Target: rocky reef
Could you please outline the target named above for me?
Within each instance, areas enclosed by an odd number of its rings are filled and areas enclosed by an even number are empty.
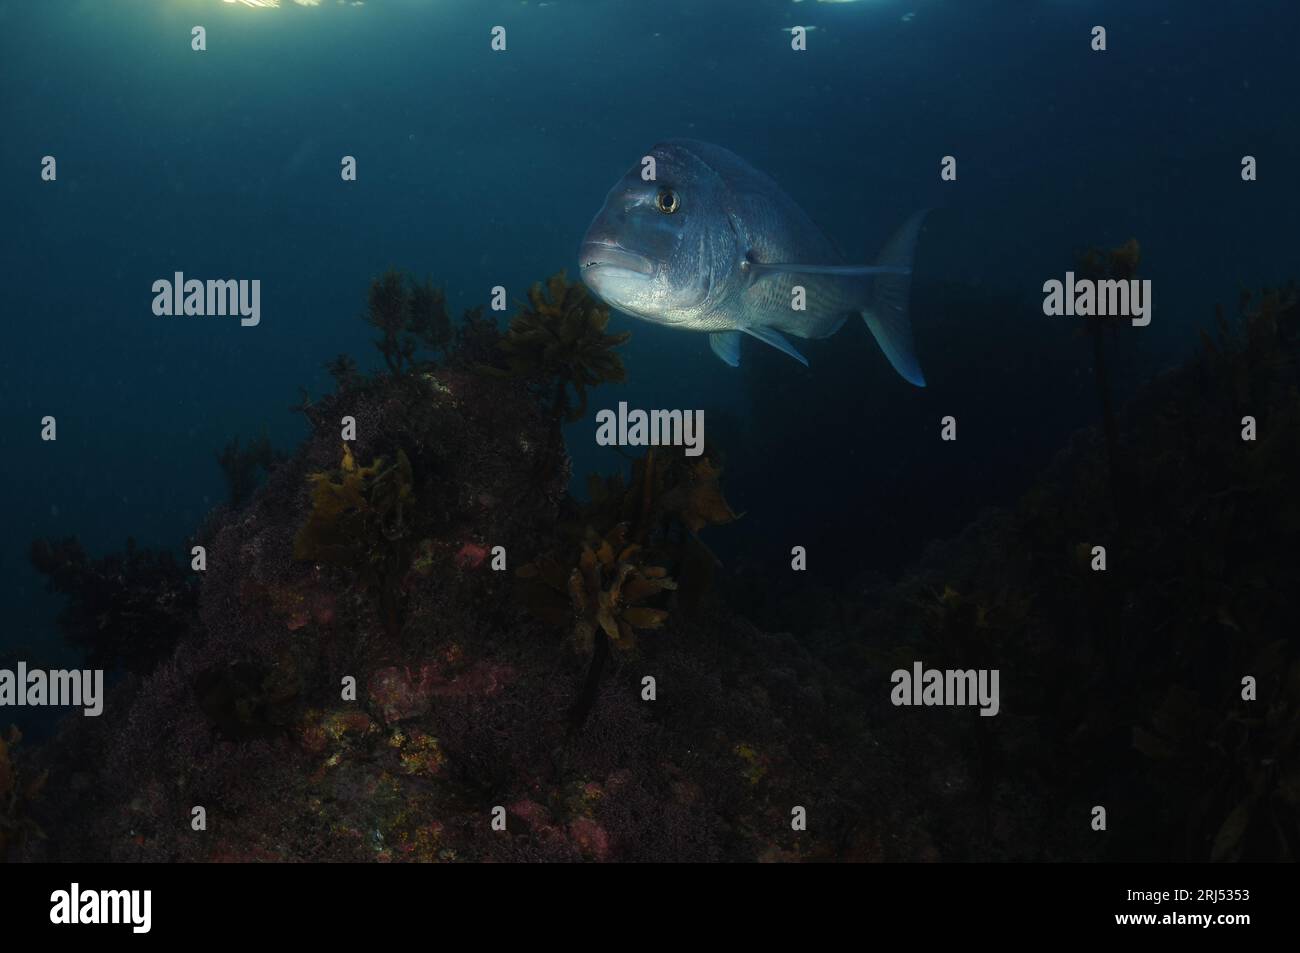
[[[1027,495],[929,550],[900,580],[864,579],[834,598],[811,586],[764,599],[762,579],[722,572],[706,540],[738,517],[724,496],[722,456],[713,448],[694,461],[651,450],[623,477],[593,479],[589,501],[573,500],[560,425],[585,405],[588,390],[625,374],[604,311],[561,275],[536,288],[504,335],[476,312],[450,322],[442,293],[390,273],[371,286],[369,315],[385,371],[365,376],[345,357],[332,362],[337,391],[301,405],[312,433],[292,455],[274,459],[261,486],[240,478],[240,505],[220,508],[193,538],[207,564],[192,582],[151,557],[121,597],[148,607],[180,605],[137,652],[119,625],[102,648],[77,612],[69,635],[91,655],[121,661],[101,718],[69,717],[49,743],[25,752],[21,790],[0,747],[1,847],[12,859],[148,861],[870,860],[1291,859],[1300,848],[1300,654],[1294,629],[1300,580],[1300,516],[1291,487],[1300,465],[1295,289],[1244,300],[1239,320],[1221,320],[1197,357],[1116,412],[1114,442],[1098,429],[1082,430]],[[904,711],[889,705],[889,673],[919,659],[949,667],[997,667],[1004,673],[1002,711],[993,719],[966,710]],[[33,550],[76,607],[79,578],[104,588],[94,564],[69,543]],[[1109,833],[1091,830],[1088,811],[1100,803],[1110,812]],[[1258,701],[1241,700],[1244,675],[1258,679]],[[1107,546],[1107,571],[1089,567],[1096,544]],[[1258,440],[1242,441],[1244,415],[1258,420]],[[795,808],[807,811],[807,830],[791,827]]]
[[[957,538],[932,544],[898,582],[866,574],[837,594],[810,587],[777,603],[764,597],[765,580],[734,580],[731,602],[761,607],[777,627],[799,627],[803,642],[869,705],[866,717],[883,750],[900,755],[891,768],[909,803],[899,813],[914,820],[937,857],[954,860],[1077,860],[1168,861],[1294,860],[1300,851],[1300,642],[1293,623],[1300,609],[1300,515],[1293,488],[1300,471],[1300,296],[1294,286],[1242,296],[1235,316],[1218,309],[1193,358],[1153,381],[1102,425],[1079,431],[1014,505],[985,512]],[[996,718],[972,718],[968,709],[894,709],[884,691],[890,674],[918,660],[953,668],[1000,668],[1003,706]],[[1090,823],[1097,806],[1108,813],[1104,834]]]
[[[344,358],[333,362],[338,391],[302,405],[313,433],[240,507],[221,507],[191,541],[206,552],[192,624],[147,671],[122,669],[99,719],[71,718],[37,755],[51,779],[36,807],[48,839],[25,839],[19,857],[53,860],[642,860],[833,856],[837,825],[812,838],[790,830],[791,806],[815,802],[847,818],[855,770],[832,752],[837,732],[832,676],[791,636],[764,633],[691,588],[706,590],[712,562],[698,532],[733,519],[708,456],[686,465],[647,455],[629,480],[598,481],[600,493],[589,505],[568,498],[569,464],[558,429],[590,388],[623,375],[605,312],[560,275],[535,290],[506,334],[469,313],[436,361],[422,355],[401,321],[415,294],[390,274],[372,286],[370,314],[386,369],[369,377]],[[547,613],[531,583],[557,578],[557,611]],[[196,806],[206,813],[206,831],[191,827]],[[593,666],[593,657],[613,647],[610,665]],[[681,577],[691,599],[679,600],[674,576]],[[646,699],[645,677],[658,683],[654,701]]]

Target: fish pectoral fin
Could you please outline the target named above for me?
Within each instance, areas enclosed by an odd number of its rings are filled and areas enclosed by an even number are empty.
[[[742,327],[740,330],[780,350],[801,363],[806,367],[810,365],[808,360],[779,332],[768,327]]]
[[[738,367],[740,363],[740,333],[736,331],[709,333],[709,341],[712,351],[725,363],[732,367]]]
[[[827,265],[792,263],[767,263],[754,260],[750,255],[746,257],[746,266],[753,275],[780,273],[826,275],[856,277],[878,275],[911,275],[910,266],[896,264],[874,265]]]

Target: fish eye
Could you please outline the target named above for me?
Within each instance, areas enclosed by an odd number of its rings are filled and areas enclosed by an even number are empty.
[[[679,200],[677,195],[673,190],[665,189],[659,192],[656,203],[659,210],[665,214],[672,214],[678,210],[679,206]]]

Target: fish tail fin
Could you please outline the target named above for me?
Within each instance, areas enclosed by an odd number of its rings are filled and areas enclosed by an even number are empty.
[[[909,298],[912,262],[916,243],[927,209],[909,217],[887,242],[877,260],[877,265],[899,268],[897,272],[883,271],[875,276],[870,306],[862,311],[863,318],[894,369],[907,381],[919,387],[927,386],[916,356],[909,314]]]

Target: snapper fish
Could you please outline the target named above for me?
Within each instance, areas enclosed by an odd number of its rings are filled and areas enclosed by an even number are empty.
[[[581,243],[579,257],[581,278],[598,298],[629,315],[658,324],[708,334],[712,351],[729,366],[739,366],[741,335],[751,335],[806,365],[808,361],[787,338],[820,339],[834,334],[852,316],[862,317],[898,375],[918,387],[926,383],[915,354],[908,309],[912,257],[925,212],[914,214],[894,233],[873,265],[847,264],[833,243],[774,181],[725,148],[693,140],[673,139],[659,143],[647,155],[654,158],[654,181],[644,180],[640,162],[612,187]],[[793,308],[795,286],[804,288],[804,311]]]

